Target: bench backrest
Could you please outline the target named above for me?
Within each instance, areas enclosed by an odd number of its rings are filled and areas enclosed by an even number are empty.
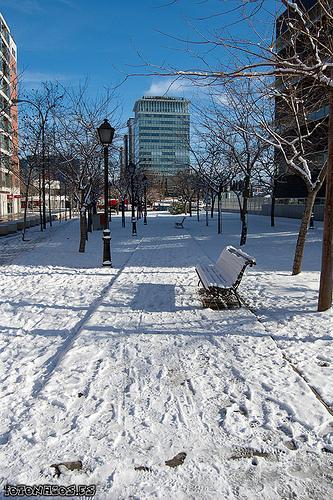
[[[214,266],[218,272],[222,275],[226,285],[231,287],[237,284],[241,277],[247,265],[251,266],[256,264],[255,259],[244,252],[240,250],[238,250],[231,246],[227,246],[221,253],[215,265]]]

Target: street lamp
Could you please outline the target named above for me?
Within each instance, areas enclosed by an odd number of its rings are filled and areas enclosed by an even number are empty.
[[[101,143],[103,147],[104,155],[104,219],[103,242],[103,266],[107,266],[112,267],[111,252],[110,244],[111,240],[111,234],[109,229],[108,210],[108,149],[112,142],[114,136],[115,130],[109,123],[106,118],[101,126],[97,128],[98,135]]]
[[[145,176],[147,175],[143,175],[142,179],[144,191],[144,225],[147,225],[147,190],[148,178]]]
[[[135,170],[136,168],[134,163],[130,162],[128,166],[128,171],[130,175],[131,183],[131,196],[132,216],[132,236],[137,236],[136,217],[135,217],[134,196],[134,180]]]

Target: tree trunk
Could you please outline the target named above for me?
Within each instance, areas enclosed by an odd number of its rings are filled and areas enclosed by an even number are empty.
[[[200,206],[199,208],[200,200],[200,194],[198,190],[197,195],[197,221],[201,220],[200,219]]]
[[[64,188],[64,204],[65,214],[64,212],[65,221],[67,221],[67,187],[65,183]]]
[[[121,210],[122,214],[122,227],[125,227],[125,200],[126,199],[122,198]]]
[[[25,241],[26,226],[27,216],[28,198],[28,185],[27,187],[25,199],[26,201],[24,212],[23,230],[22,233],[22,241]]]
[[[92,205],[90,204],[88,208],[88,223],[87,230],[88,232],[92,233]]]
[[[43,218],[42,213],[41,196],[41,176],[39,173],[39,206],[40,224],[40,230],[43,231]]]
[[[242,246],[246,244],[248,228],[248,200],[249,196],[250,180],[249,176],[246,176],[244,180],[243,199],[241,211],[241,231],[240,246]]]
[[[243,206],[241,213],[241,231],[240,246],[242,246],[246,244],[247,235],[248,227],[247,218],[248,220],[247,211],[247,206],[245,209]],[[248,199],[244,200],[244,204],[247,205],[247,200]]]
[[[271,223],[271,227],[275,227],[275,211],[276,193],[276,181],[274,180],[271,196],[271,209],[270,213]]]
[[[329,89],[329,115],[328,138],[328,155],[327,162],[326,185],[326,189],[324,213],[323,234],[321,271],[320,278],[320,284],[318,304],[318,311],[324,311],[328,309],[332,306],[333,269],[333,91]]]
[[[211,195],[211,218],[215,217],[214,216],[214,211],[216,196],[217,195],[212,192]]]
[[[86,210],[83,208],[81,208],[80,213],[80,237],[79,252],[84,254],[85,250],[87,230]]]
[[[48,156],[48,195],[49,213],[49,223],[51,227],[52,225],[52,217],[51,200],[51,188],[50,171],[50,161]]]
[[[316,196],[318,190],[308,192],[307,196],[304,210],[301,222],[296,245],[293,266],[292,275],[296,275],[300,273],[302,264],[305,243],[311,216]]]
[[[208,196],[206,196],[206,203],[205,207],[206,217],[206,225],[208,228],[209,222],[208,207]]]
[[[221,211],[221,197],[222,193],[220,192],[219,192],[217,197],[218,201],[218,226],[217,224],[218,230],[218,234],[221,234],[222,230]]]
[[[192,201],[190,198],[189,203],[189,216],[192,217]]]
[[[32,168],[30,167],[28,176],[27,181],[27,183],[25,197],[26,202],[24,212],[24,218],[22,236],[22,241],[25,241],[26,225],[27,218],[28,200],[30,183],[32,171]]]

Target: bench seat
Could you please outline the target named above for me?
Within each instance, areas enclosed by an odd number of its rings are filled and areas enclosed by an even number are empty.
[[[199,278],[199,283],[201,282],[205,290],[214,296],[225,295],[227,296],[233,294],[236,296],[239,306],[242,306],[237,291],[237,289],[240,283],[245,270],[248,265],[252,266],[256,264],[255,259],[241,250],[239,250],[231,246],[227,246],[221,253],[215,264],[198,264],[195,269]]]
[[[218,272],[213,264],[201,264],[196,267],[196,270],[201,280],[203,285],[206,289],[219,287],[224,288],[229,288],[228,284],[221,273]]]

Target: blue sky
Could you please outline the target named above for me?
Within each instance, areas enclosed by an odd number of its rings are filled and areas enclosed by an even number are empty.
[[[225,1],[211,0],[21,0],[0,0],[0,10],[9,25],[18,47],[19,68],[23,75],[26,88],[35,88],[43,81],[57,80],[63,83],[76,83],[88,77],[90,93],[98,93],[105,87],[111,87],[120,83],[128,73],[145,73],[145,62],[157,65],[168,65],[180,68],[194,67],[200,65],[186,50],[186,46],[167,36],[163,36],[159,31],[170,35],[192,40],[199,38],[198,30],[213,33],[222,24],[232,24],[240,15],[231,12],[204,20],[200,18],[221,12],[221,5],[226,11],[236,3],[232,0]],[[133,104],[136,99],[147,93],[161,95],[167,90],[169,80],[159,77],[131,77],[117,89],[123,112],[123,120],[132,115]],[[191,97],[191,87],[185,84],[173,90],[174,94]],[[208,59],[216,64],[217,59],[225,56],[219,48],[207,55]],[[245,37],[251,30],[245,27],[242,31]],[[190,50],[197,50],[196,46],[191,45]]]

